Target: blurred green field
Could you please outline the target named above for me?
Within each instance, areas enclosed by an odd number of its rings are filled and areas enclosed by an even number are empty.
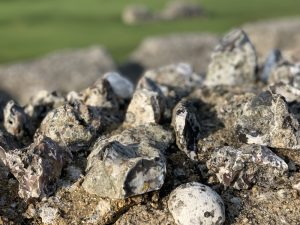
[[[253,0],[249,1],[241,0],[199,0],[209,15],[209,17],[158,23],[152,23],[135,26],[127,26],[122,23],[121,18],[121,14],[122,10],[126,5],[134,3],[142,3],[157,11],[166,5],[168,1],[156,0],[0,0],[0,63],[22,59],[26,59],[35,57],[57,49],[73,47],[82,47],[96,44],[100,44],[106,47],[117,61],[121,61],[125,59],[129,52],[135,48],[143,38],[152,35],[180,32],[197,32],[202,31],[223,32],[229,29],[233,26],[237,26],[246,22],[279,17],[300,15],[300,0]]]

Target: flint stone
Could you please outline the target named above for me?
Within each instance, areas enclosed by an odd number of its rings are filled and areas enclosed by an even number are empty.
[[[275,148],[300,149],[299,124],[293,114],[289,113],[288,107],[284,98],[280,95],[271,93],[270,91],[264,91],[250,100],[244,105],[241,113],[238,117],[235,125],[240,141],[250,144],[256,144]]]
[[[12,100],[11,99],[6,105],[4,109],[4,126],[8,133],[13,134],[16,138],[20,139],[24,137],[30,137],[34,134],[34,130],[31,118],[25,113],[23,108],[18,105],[17,104],[17,103]]]
[[[172,124],[174,128],[176,137],[176,143],[180,150],[184,151],[191,159],[195,159],[198,149],[197,145],[199,137],[200,131],[200,125],[196,106],[193,101],[184,99],[179,102],[176,106],[173,111]]]
[[[260,78],[265,83],[269,82],[268,81],[272,71],[283,59],[281,51],[278,49],[273,49],[269,54],[264,64]]]
[[[166,99],[165,111],[164,116],[167,119],[171,119],[173,109],[179,100],[187,96],[196,88],[201,86],[202,82],[202,78],[198,75],[193,72],[191,65],[183,63],[175,64],[170,65],[154,70],[150,70],[145,73],[144,76],[156,82],[162,91]]]
[[[243,146],[238,149],[228,146],[215,150],[207,164],[208,169],[214,173],[215,173],[220,183],[227,187],[231,186],[237,189],[248,189],[254,184],[256,184],[265,187],[275,187],[282,178],[288,171],[288,165],[281,158],[274,154],[271,150],[264,146],[252,145],[248,146]]]
[[[137,90],[136,90],[130,103],[127,110],[126,117],[126,123],[130,125],[131,126],[137,126],[150,123],[160,123],[163,117],[165,100],[163,95],[159,92],[149,90],[145,89],[139,89]]]
[[[193,225],[197,224],[208,225],[222,225],[225,221],[225,207],[222,198],[214,191],[209,187],[200,183],[192,182],[181,185],[171,192],[168,202],[168,206],[169,210],[173,217],[177,225]]]
[[[141,126],[123,131],[121,134],[113,136],[107,139],[99,139],[96,143],[91,153],[88,158],[87,169],[87,174],[83,183],[83,188],[89,193],[114,199],[121,199],[160,189],[163,184],[166,173],[166,162],[163,153],[174,140],[172,132],[164,129],[157,125],[150,125],[145,126]]]
[[[300,89],[300,64],[294,64],[284,61],[283,62],[275,66],[273,70],[271,72],[269,80],[269,84],[273,84],[280,83],[288,84],[298,89]]]
[[[31,117],[34,122],[35,120],[36,125],[40,125],[39,124],[47,114],[47,113],[56,108],[64,104],[66,100],[65,99],[62,95],[56,92],[49,92],[45,90],[41,90],[43,91],[40,91],[35,95],[30,98],[29,103],[25,106],[24,111]]]
[[[46,137],[40,137],[36,142],[27,147],[23,149],[16,149],[7,151],[0,147],[0,160],[9,168],[11,172],[16,178],[19,182],[19,196],[27,200],[31,198],[38,198],[43,197],[51,193],[53,186],[52,186],[60,175],[61,171],[66,159],[66,156],[61,148],[54,142],[50,138]]]
[[[219,45],[217,45],[213,52],[211,56],[211,61],[208,67],[207,75],[206,79],[205,84],[209,86],[224,85],[232,86],[235,85],[241,85],[247,83],[253,83],[256,79],[255,75],[257,68],[257,58],[255,49],[245,32],[241,30],[234,30],[224,36]]]

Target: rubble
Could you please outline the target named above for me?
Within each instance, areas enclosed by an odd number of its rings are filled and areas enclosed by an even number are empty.
[[[252,83],[256,80],[257,60],[256,52],[254,47],[245,32],[241,30],[234,30],[224,36],[221,41],[216,47],[211,56],[211,61],[208,68],[205,84],[209,86],[223,85],[227,85],[231,86],[236,85],[241,85],[245,83]]]
[[[287,104],[283,97],[280,95],[271,93],[270,91],[264,91],[253,98],[244,105],[241,115],[237,118],[236,125],[236,130],[241,141],[250,144],[257,144],[277,148],[299,149],[300,138],[299,133],[299,124],[295,117],[289,112]]]
[[[220,183],[227,187],[233,187],[237,189],[247,189],[251,187],[255,184],[267,187],[275,187],[286,177],[288,170],[288,166],[283,159],[280,158],[269,149],[267,147],[255,145],[250,145],[248,146],[244,146],[238,149],[227,146],[215,150],[210,159],[206,164],[211,173],[216,174],[217,177]]]
[[[225,221],[225,207],[222,198],[214,191],[209,187],[200,183],[194,182],[190,182],[182,185],[176,188],[170,195],[168,202],[168,207],[177,225],[192,225],[196,224],[211,225],[222,225]]]
[[[195,159],[198,149],[197,145],[199,137],[200,131],[200,127],[199,118],[197,110],[197,106],[194,101],[184,99],[179,102],[174,109],[172,119],[172,124],[174,128],[176,136],[176,142],[178,147],[188,155],[191,159]]]
[[[163,129],[156,125],[143,125],[136,128],[126,130],[119,135],[113,136],[107,139],[99,139],[96,143],[91,153],[88,158],[87,169],[87,173],[83,183],[83,187],[87,192],[98,195],[102,197],[107,197],[115,199],[120,199],[160,189],[164,182],[166,171],[166,161],[163,152],[172,142],[172,132]]]
[[[52,185],[55,184],[56,179],[60,176],[62,168],[66,160],[66,156],[62,149],[54,142],[50,138],[46,137],[40,137],[36,142],[27,147],[23,149],[16,149],[7,151],[0,146],[0,160],[9,168],[11,172],[16,178],[19,182],[19,196],[27,200],[31,198],[38,198],[46,196],[53,191]]]

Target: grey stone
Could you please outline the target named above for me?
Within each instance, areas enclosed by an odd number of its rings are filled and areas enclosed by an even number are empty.
[[[173,109],[179,100],[187,96],[196,88],[200,87],[202,83],[201,77],[193,71],[191,65],[184,63],[180,63],[178,64],[174,64],[166,66],[153,70],[148,71],[143,75],[147,78],[149,78],[157,83],[162,91],[164,96],[166,97],[165,113],[164,114],[165,119],[171,119]]]
[[[66,50],[50,54],[42,58],[27,62],[22,62],[15,64],[0,67],[0,79],[5,81],[0,83],[0,89],[10,94],[22,104],[26,104],[30,97],[34,95],[37,91],[46,90],[50,92],[55,91],[68,92],[73,90],[78,91],[94,83],[98,79],[101,74],[115,69],[115,65],[110,55],[101,47],[95,46],[84,49],[74,50]]]
[[[195,159],[198,149],[197,145],[199,137],[200,131],[200,127],[199,118],[197,114],[197,107],[194,101],[182,99],[176,106],[173,111],[172,121],[172,125],[175,131],[176,139],[177,146],[188,155],[191,159]]]
[[[207,164],[209,170],[213,173],[215,173],[220,183],[227,187],[231,186],[237,189],[247,189],[255,184],[267,187],[276,187],[276,186],[288,172],[288,165],[280,158],[271,151],[271,150],[264,146],[252,145],[244,146],[238,149],[228,146],[215,150]]]
[[[18,105],[17,103],[12,100],[6,104],[6,105],[4,109],[4,126],[8,133],[12,134],[13,135],[18,139],[27,138],[31,138],[34,132],[34,129],[32,121],[30,117],[30,116],[25,113],[23,108]]]
[[[121,134],[113,136],[109,138],[100,138],[96,143],[91,153],[88,158],[87,169],[87,174],[83,183],[83,187],[87,192],[98,195],[102,197],[106,197],[114,199],[120,199],[160,189],[163,184],[166,173],[166,161],[162,152],[173,142],[173,137],[172,132],[164,129],[157,125],[152,124],[154,125],[141,126],[123,131]]]
[[[263,66],[262,73],[261,71],[260,79],[265,83],[267,83],[271,74],[272,70],[283,60],[281,51],[278,49],[273,49],[269,54]]]
[[[200,73],[204,73],[210,60],[210,56],[211,52],[214,48],[214,46],[218,43],[218,39],[217,35],[208,33],[189,33],[181,34],[172,34],[160,36],[149,37],[142,41],[140,45],[130,54],[129,59],[130,62],[134,62],[140,64],[147,69],[151,69],[164,66],[170,64],[175,64],[179,63],[184,62],[191,64],[195,71]]]
[[[293,114],[289,113],[287,103],[281,95],[271,93],[270,91],[264,91],[247,102],[243,107],[241,115],[238,116],[235,127],[240,140],[245,143],[252,144],[257,144],[276,148],[299,149],[300,138],[299,137],[299,124]]]
[[[222,225],[225,221],[225,207],[222,198],[214,191],[209,187],[200,183],[192,182],[181,185],[171,192],[168,202],[168,206],[169,210],[173,217],[177,225],[193,225],[197,224],[210,225]]]
[[[165,101],[164,97],[160,92],[152,91],[145,89],[137,89],[134,93],[134,94],[130,103],[127,110],[126,117],[126,121],[125,123],[130,126],[137,126],[150,123],[160,123],[163,117],[164,109],[164,105]]]
[[[187,18],[201,16],[203,15],[203,10],[201,6],[199,4],[190,2],[180,1],[172,1],[174,2],[170,2],[166,7],[160,14],[160,18],[168,20],[180,19],[181,18]]]
[[[16,178],[19,182],[19,196],[27,200],[31,198],[38,198],[43,197],[49,194],[53,191],[53,185],[61,173],[62,168],[66,160],[66,155],[62,149],[54,142],[50,138],[46,137],[40,137],[36,142],[27,147],[23,149],[6,150],[0,146],[0,160],[9,168],[11,172]]]
[[[216,47],[213,52],[211,56],[211,61],[208,67],[208,69],[205,83],[209,86],[224,85],[241,85],[247,83],[253,83],[256,79],[257,61],[256,52],[254,47],[245,32],[241,30],[233,30],[224,36],[221,41]]]

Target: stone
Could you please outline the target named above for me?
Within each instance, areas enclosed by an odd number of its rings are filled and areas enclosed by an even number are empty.
[[[65,99],[60,93],[54,92],[49,92],[45,90],[41,90],[35,95],[30,98],[29,103],[25,106],[24,110],[32,119],[36,124],[34,125],[39,126],[39,124],[44,118],[47,114],[47,113],[56,108],[64,104],[66,100]]]
[[[271,92],[269,90],[260,93],[250,100],[244,105],[241,113],[238,117],[235,125],[237,134],[240,141],[250,144],[256,144],[275,148],[300,149],[299,142],[300,141],[299,134],[299,124],[294,115],[290,113],[286,102],[282,96]]]
[[[150,123],[157,123],[159,124],[163,117],[165,100],[161,93],[153,91],[150,91],[146,89],[139,89],[137,90],[136,90],[128,107],[126,115],[126,124],[130,125],[131,126],[137,126]]]
[[[22,62],[15,64],[3,66],[0,67],[0,79],[5,81],[0,83],[0,89],[8,93],[22,105],[27,103],[31,96],[35,95],[39,90],[46,90],[50,92],[57,91],[65,93],[75,90],[75,91],[79,91],[94,83],[104,73],[115,70],[115,64],[109,53],[102,46],[92,46],[81,49],[71,49],[54,52],[38,59]]]
[[[21,149],[16,149],[7,151],[0,146],[0,160],[10,169],[11,173],[15,176],[19,183],[19,196],[26,200],[33,198],[40,198],[48,195],[53,191],[55,182],[60,175],[62,169],[67,157],[63,150],[54,142],[50,138],[46,137],[39,137],[39,139],[28,147]]]
[[[132,6],[127,6],[123,11],[122,16],[122,22],[128,25],[133,25],[148,22],[154,20],[155,17],[153,13],[144,5],[130,5]]]
[[[168,206],[169,210],[173,217],[177,225],[193,225],[197,224],[210,225],[222,225],[225,221],[225,207],[222,198],[214,191],[209,187],[200,183],[192,182],[181,185],[171,192],[168,202]]]
[[[147,71],[144,75],[144,77],[148,78],[156,82],[162,91],[166,99],[165,109],[164,116],[166,120],[171,119],[173,109],[179,100],[187,96],[196,88],[201,87],[202,81],[201,77],[193,71],[191,65],[184,63],[177,64],[173,64],[153,70]]]
[[[176,142],[179,149],[185,152],[191,159],[195,159],[198,149],[197,145],[199,137],[200,131],[200,126],[196,103],[190,100],[183,99],[176,105],[173,111],[172,121],[172,125],[175,131],[176,138]]]
[[[6,105],[4,109],[4,126],[8,133],[12,134],[13,135],[18,139],[27,138],[31,138],[34,132],[34,128],[30,116],[25,113],[23,108],[18,105],[17,103],[12,100],[6,104]]]
[[[282,82],[281,82],[274,84],[270,86],[269,85],[269,90],[273,93],[279,94],[280,95],[284,97],[287,103],[299,102],[300,100],[300,89],[296,88],[289,84],[286,84]]]
[[[55,224],[56,219],[60,216],[59,211],[57,208],[50,207],[45,205],[38,209],[38,214],[41,219],[43,224]]]
[[[209,86],[224,85],[230,85],[228,86],[239,85],[253,83],[256,79],[257,61],[256,52],[254,47],[248,37],[246,33],[242,30],[233,30],[224,36],[221,41],[216,47],[213,52],[211,56],[211,61],[208,68],[205,84]]]
[[[263,66],[262,73],[261,71],[260,79],[265,83],[267,83],[269,79],[271,73],[275,66],[276,67],[279,63],[279,62],[283,60],[282,54],[280,50],[278,49],[273,49],[269,54]]]
[[[148,37],[142,41],[140,45],[130,54],[129,59],[129,63],[135,63],[140,65],[146,69],[152,69],[160,67],[171,64],[177,64],[183,62],[191,64],[194,69],[197,73],[204,73],[210,60],[210,55],[215,46],[218,42],[218,36],[214,34],[210,33],[179,33],[175,34],[172,34],[157,36]]]
[[[166,173],[166,161],[163,153],[173,141],[173,137],[172,132],[164,129],[157,125],[141,126],[125,130],[121,134],[113,136],[109,138],[101,138],[96,142],[88,159],[85,178],[83,184],[83,188],[88,192],[103,197],[107,197],[113,199],[122,199],[160,189],[163,184]]]
[[[247,189],[251,187],[255,184],[265,187],[276,187],[283,179],[287,174],[288,170],[288,166],[285,161],[272,152],[271,150],[264,146],[252,145],[247,145],[237,149],[229,146],[223,147],[214,151],[211,157],[207,162],[207,166],[210,171],[216,175],[220,183],[227,187],[232,187],[236,189]]]
[[[300,89],[300,64],[296,64],[290,63],[286,61],[283,61],[275,66],[271,72],[270,76],[269,77],[269,84],[273,84],[280,83],[288,84],[298,89]]]
[[[195,3],[188,2],[182,1],[171,1],[166,7],[160,14],[160,18],[162,19],[169,20],[173,20],[183,18],[188,18],[192,17],[203,16],[203,10],[201,6]]]

